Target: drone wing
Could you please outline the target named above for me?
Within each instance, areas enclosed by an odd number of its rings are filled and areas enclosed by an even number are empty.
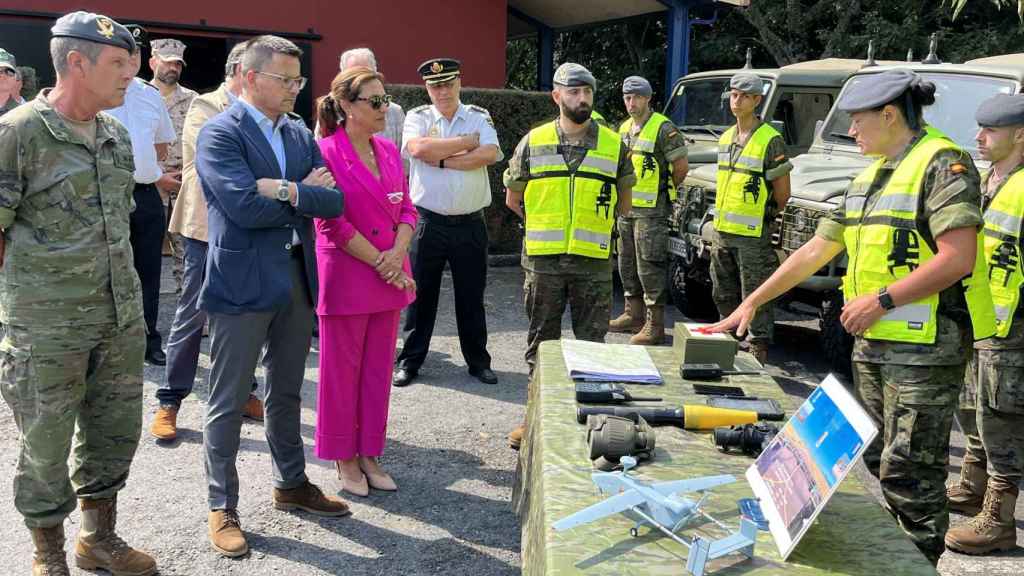
[[[607,516],[625,511],[638,505],[645,501],[644,497],[634,490],[627,490],[564,518],[554,523],[553,528],[557,531],[562,531],[603,518]]]
[[[717,475],[676,481],[672,481],[653,484],[650,487],[663,495],[668,496],[677,493],[699,492],[708,490],[718,486],[731,483],[736,481],[735,477],[731,475]]]

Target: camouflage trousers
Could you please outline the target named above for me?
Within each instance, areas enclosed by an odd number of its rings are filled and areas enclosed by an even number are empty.
[[[172,275],[175,281],[176,290],[180,293],[183,285],[184,271],[184,246],[182,238],[179,234],[173,233],[167,230],[166,237],[170,248],[172,259]],[[176,201],[179,192],[171,192],[169,198],[169,202],[166,212],[167,224],[169,224]]]
[[[766,280],[779,266],[778,256],[772,246],[766,244],[738,247],[727,247],[712,243],[710,263],[710,274],[712,282],[712,297],[722,318],[726,317],[734,311],[742,301]],[[758,310],[748,329],[750,340],[772,341],[774,332],[774,309],[772,305],[765,305]]]
[[[949,439],[954,413],[963,382],[964,366],[919,366],[869,363],[854,361],[853,378],[857,394],[863,406],[881,431],[864,453],[864,462],[871,473],[879,479],[883,496],[891,513],[921,552],[935,565],[944,550],[944,538],[949,526],[948,504],[945,485],[949,452]]]
[[[974,463],[987,468],[990,485],[998,489],[1009,490],[1018,486],[1024,475],[1024,359],[1024,349],[1010,350],[983,350],[975,350],[967,367],[964,390],[961,394],[957,419],[966,438],[964,461]]]
[[[28,328],[6,325],[0,347],[0,391],[11,410],[20,433],[20,451],[14,478],[14,504],[30,528],[58,526],[76,508],[76,498],[95,499],[112,498],[125,484],[139,439],[142,420],[143,360],[145,345],[144,321],[140,317],[124,329],[113,325],[92,325],[80,328]],[[69,473],[68,455],[73,453],[73,462]]]
[[[535,367],[537,351],[541,342],[560,339],[562,318],[567,302],[570,308],[573,333],[576,339],[597,342],[604,342],[611,314],[612,280],[610,276],[606,279],[583,275],[565,275],[538,273],[526,271],[524,287],[524,302],[529,322],[525,359],[528,365],[531,378]]]
[[[669,230],[667,220],[663,217],[654,217],[620,218],[616,221],[619,237],[618,254],[618,267],[625,297],[643,297],[647,306],[664,306],[667,301],[666,281],[667,277],[667,261]]]

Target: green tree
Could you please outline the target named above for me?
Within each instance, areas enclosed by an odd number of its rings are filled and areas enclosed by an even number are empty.
[[[969,0],[947,0],[953,10],[953,18],[956,19],[968,4],[978,4],[977,0],[972,2]],[[1014,4],[1014,0],[987,0],[999,8],[1011,6]],[[1024,0],[1016,0],[1018,17],[1024,22]]]

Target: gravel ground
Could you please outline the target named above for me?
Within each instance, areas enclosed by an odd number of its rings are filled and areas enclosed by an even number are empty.
[[[170,444],[157,443],[147,432],[156,405],[154,390],[164,370],[146,366],[145,428],[128,485],[120,494],[119,533],[133,544],[157,556],[162,575],[215,576],[234,574],[259,575],[419,575],[450,574],[482,576],[512,575],[520,572],[520,524],[509,508],[516,454],[506,447],[504,435],[522,419],[526,392],[526,368],[522,358],[526,324],[521,295],[522,271],[517,267],[491,269],[486,302],[490,332],[489,347],[500,383],[489,387],[469,376],[459,350],[451,299],[450,276],[446,278],[432,350],[416,384],[393,392],[387,452],[381,461],[400,486],[400,492],[352,499],[353,516],[341,519],[324,519],[272,509],[269,455],[261,424],[245,423],[238,466],[243,485],[239,510],[252,552],[245,559],[223,559],[208,547],[201,433],[209,358],[205,340],[195,395],[186,400],[179,415],[180,439]],[[804,313],[784,311],[770,362],[771,373],[789,394],[805,396],[828,371],[818,351],[816,322]],[[0,557],[7,559],[1,574],[29,574],[31,539],[13,506],[11,489],[0,489]],[[313,481],[332,493],[339,489],[332,467],[313,455],[317,350],[315,341],[307,366],[302,423],[307,449],[307,473]],[[1021,549],[1013,553],[980,559],[947,553],[939,564],[942,575],[1020,574],[1024,569]],[[9,486],[16,463],[18,434],[6,404],[0,408],[0,485]],[[160,319],[165,337],[175,301],[166,261]],[[956,475],[963,444],[958,434],[954,439],[952,474]],[[76,511],[66,524],[70,547],[80,519]],[[609,341],[624,342],[625,335],[611,335]],[[672,310],[668,322],[682,318]],[[1023,503],[1018,505],[1018,518],[1024,517]]]

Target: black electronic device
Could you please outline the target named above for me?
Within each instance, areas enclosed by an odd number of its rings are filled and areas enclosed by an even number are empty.
[[[745,392],[741,388],[733,386],[727,386],[707,384],[693,384],[692,386],[695,393],[701,395],[736,397],[741,397],[745,396]]]
[[[715,381],[719,380],[724,376],[751,375],[760,375],[761,371],[744,371],[724,370],[717,364],[712,363],[704,364],[695,364],[685,363],[680,366],[680,375],[687,380],[696,380]]]
[[[728,452],[733,448],[737,448],[743,453],[756,458],[764,450],[779,431],[776,426],[769,424],[746,424],[728,427],[719,427],[714,429],[713,438],[715,445],[724,452]]]
[[[781,421],[785,419],[785,413],[780,404],[775,400],[770,398],[730,397],[721,397],[711,396],[706,399],[706,404],[711,407],[758,412],[758,420]]]
[[[633,401],[660,401],[662,398],[634,397],[623,387],[614,383],[600,382],[579,382],[575,384],[575,392],[577,402],[589,404],[620,404]]]

